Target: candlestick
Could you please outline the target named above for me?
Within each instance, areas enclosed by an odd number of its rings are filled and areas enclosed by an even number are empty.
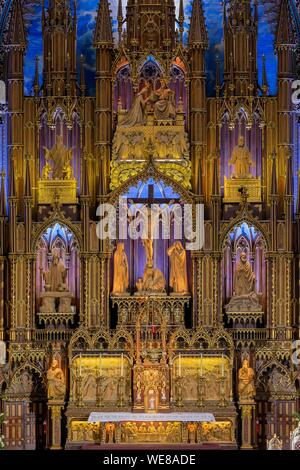
[[[80,356],[79,369],[79,374],[80,378],[82,374],[82,363],[81,362],[82,356],[80,352]]]
[[[100,354],[100,368],[99,366],[100,377],[102,374],[102,354]]]
[[[222,352],[222,367],[221,368],[222,376],[223,378],[225,374],[224,371],[225,373],[224,368],[224,355]]]
[[[203,374],[203,355],[201,352],[200,367],[200,375],[202,378]]]
[[[124,373],[124,365],[123,360],[124,362],[123,354],[122,352],[121,359],[121,377],[123,377]]]
[[[178,376],[181,377],[181,352],[179,355],[179,359],[178,372]]]

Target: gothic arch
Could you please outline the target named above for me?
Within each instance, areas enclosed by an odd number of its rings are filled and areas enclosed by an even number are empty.
[[[85,349],[89,350],[93,349],[93,342],[91,337],[87,330],[83,329],[78,329],[72,337],[69,344],[69,355],[71,356],[73,349],[76,349],[76,343],[81,340],[82,340],[87,347]]]
[[[188,349],[189,348],[191,347],[191,339],[189,334],[185,329],[181,328],[176,330],[175,330],[170,337],[169,344],[171,349],[177,349],[177,347],[176,342],[181,339],[186,343]]]
[[[158,181],[162,181],[168,186],[172,187],[172,189],[182,197],[185,202],[192,204],[193,200],[193,194],[189,191],[184,188],[169,177],[159,171],[156,167],[154,162],[150,160],[143,171],[129,179],[118,188],[111,192],[109,196],[109,201],[114,204],[118,201],[119,197],[120,197],[128,191],[130,187],[137,186],[139,182],[147,182],[151,178],[158,182]]]
[[[269,251],[270,247],[270,236],[266,228],[255,218],[247,211],[243,211],[242,214],[238,214],[235,218],[231,219],[228,224],[224,225],[221,230],[219,240],[219,250],[222,252],[225,247],[227,238],[233,229],[236,227],[242,226],[243,223],[247,223],[249,226],[253,226],[256,230],[256,231],[260,233],[264,242],[266,246],[266,251]]]
[[[38,241],[42,237],[43,233],[47,231],[47,229],[52,227],[53,225],[58,224],[63,225],[61,226],[66,226],[69,230],[74,236],[78,246],[79,251],[81,251],[82,243],[82,237],[80,231],[80,229],[69,220],[65,218],[61,212],[54,211],[49,218],[45,220],[41,225],[37,225],[32,237],[32,252],[35,253],[37,248]]]

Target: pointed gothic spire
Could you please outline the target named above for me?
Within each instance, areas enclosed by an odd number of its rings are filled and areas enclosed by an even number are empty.
[[[15,47],[19,47],[24,50],[26,46],[26,36],[23,16],[22,9],[21,0],[14,0],[12,13],[9,28],[9,39],[8,44]]]
[[[118,13],[117,15],[118,27],[119,45],[122,41],[122,37],[123,23],[123,11],[122,0],[118,0]]]
[[[84,61],[84,57],[81,53],[80,60],[80,83],[81,95],[84,96],[85,94],[86,85],[85,80],[85,76]]]
[[[39,58],[40,57],[36,56],[35,63],[35,68],[34,85],[34,95],[37,97],[39,94],[40,85],[39,84]]]
[[[276,161],[276,153],[275,148],[272,155],[272,176],[271,189],[271,193],[272,195],[276,195],[278,194],[277,189],[277,180]]]
[[[263,57],[263,62],[262,79],[262,90],[265,97],[268,91],[269,86],[268,85],[267,73],[266,66],[266,59],[264,54]]]
[[[194,0],[192,5],[192,9],[190,22],[189,43],[190,46],[200,46],[204,48],[208,47],[208,38],[203,8],[202,0]]]
[[[228,25],[227,16],[227,4],[226,0],[223,0],[223,21],[224,29],[225,31]]]
[[[0,217],[5,217],[6,215],[6,210],[5,191],[5,174],[4,170],[2,170],[1,177],[1,184],[0,203]]]
[[[179,9],[179,15],[178,19],[180,38],[180,44],[184,43],[183,42],[184,24],[184,19],[185,19],[184,15],[184,11],[183,0],[180,0]]]
[[[220,60],[218,55],[216,58],[216,96],[219,97],[220,93],[221,84],[220,79]]]
[[[297,25],[295,19],[294,14],[290,0],[282,0],[280,7],[277,27],[276,40],[276,45],[277,49],[283,47],[294,47],[298,44],[297,31]]]
[[[32,197],[31,177],[30,164],[30,159],[28,155],[26,157],[26,170],[25,181],[25,185],[24,196],[27,197]]]
[[[95,31],[94,38],[94,43],[95,47],[100,46],[104,46],[111,47],[113,44],[113,40],[112,23],[108,0],[100,0],[98,11]]]

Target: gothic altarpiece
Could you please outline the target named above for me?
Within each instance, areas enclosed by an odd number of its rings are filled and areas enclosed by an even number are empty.
[[[23,97],[23,56],[27,46],[21,1],[14,0],[10,16],[10,26],[6,37],[9,145],[9,213],[4,204],[5,175],[2,179],[0,213],[0,287],[4,301],[0,303],[0,339],[7,344],[8,362],[0,368],[1,401],[6,418],[5,432],[7,448],[83,448],[88,445],[139,443],[189,443],[228,448],[261,448],[276,432],[287,448],[299,397],[295,371],[291,363],[291,340],[299,336],[298,289],[299,270],[294,253],[297,249],[299,227],[293,216],[292,168],[297,162],[291,131],[295,114],[289,103],[285,78],[294,78],[290,59],[298,43],[295,34],[286,28],[285,17],[294,22],[288,3],[282,0],[276,44],[279,60],[278,97],[269,97],[265,68],[262,84],[258,83],[256,49],[258,19],[256,1],[224,2],[224,82],[220,81],[219,60],[217,65],[216,97],[206,98],[205,55],[208,43],[202,0],[193,0],[188,40],[185,46],[183,3],[176,17],[174,1],[128,1],[125,19],[119,2],[117,46],[114,42],[108,0],[100,0],[94,37],[96,56],[96,97],[86,96],[84,58],[80,62],[80,81],[76,73],[76,11],[66,1],[52,0],[43,13],[43,83],[39,83],[39,65],[37,60],[33,96]],[[137,218],[136,208],[145,207],[149,220],[142,239],[117,238],[114,242],[97,238],[96,208],[103,203],[117,206],[121,197],[127,200],[131,209],[125,228]],[[204,246],[189,252],[185,236],[174,237],[174,207],[193,207],[188,217],[196,224],[196,205],[204,204]],[[158,237],[153,236],[151,205],[167,212],[171,236],[167,240],[158,226]],[[89,415],[95,411],[107,418],[89,422]],[[124,222],[117,211],[117,227]],[[126,420],[113,417],[126,412]],[[212,414],[215,420],[199,418]],[[58,46],[64,41],[66,50]]]

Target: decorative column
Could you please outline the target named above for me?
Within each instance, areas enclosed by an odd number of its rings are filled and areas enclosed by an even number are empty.
[[[48,404],[49,416],[51,420],[51,441],[50,450],[62,450],[61,441],[62,436],[61,431],[61,414],[64,407],[64,403],[60,402],[53,401],[49,401]]]
[[[241,401],[239,404],[239,409],[241,410],[242,428],[242,439],[241,450],[248,450],[253,449],[253,438],[252,434],[254,414],[255,410],[255,403],[252,399],[248,401]]]

